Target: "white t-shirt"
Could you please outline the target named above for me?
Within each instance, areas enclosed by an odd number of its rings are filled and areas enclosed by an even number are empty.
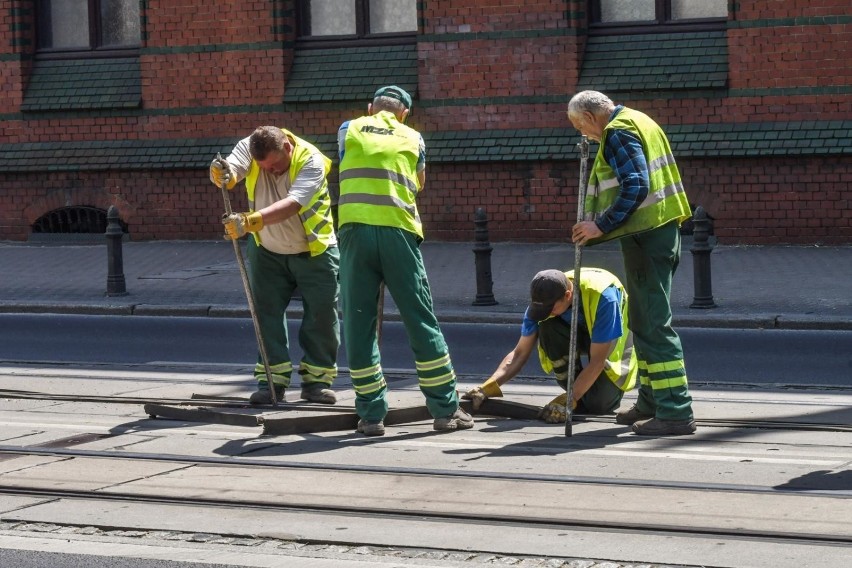
[[[325,176],[323,156],[314,153],[301,169],[291,186],[289,170],[278,177],[260,170],[255,187],[253,209],[258,211],[289,196],[304,207],[323,186]],[[259,233],[261,244],[266,249],[279,254],[297,254],[309,251],[308,242],[301,220],[298,215],[294,215],[282,222],[264,226]],[[238,143],[227,159],[231,165],[238,180],[244,179],[252,162],[249,146],[249,138],[245,138]]]

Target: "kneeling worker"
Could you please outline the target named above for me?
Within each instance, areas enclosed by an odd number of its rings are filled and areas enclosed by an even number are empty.
[[[553,372],[559,385],[566,391],[569,377],[574,376],[572,408],[579,414],[606,414],[615,411],[620,405],[624,393],[634,387],[638,372],[632,334],[628,329],[628,298],[623,286],[616,276],[605,270],[596,268],[585,268],[581,270],[578,304],[582,309],[578,312],[577,361],[573,364],[568,360],[570,356],[571,314],[573,295],[576,289],[572,271],[547,270],[537,273],[531,282],[531,302],[524,315],[520,338],[514,349],[508,353],[488,380],[467,392],[463,397],[471,401],[475,411],[488,397],[502,397],[500,386],[518,375],[537,346],[542,367],[547,373]],[[554,399],[543,408],[539,417],[549,423],[565,422],[567,392]],[[581,369],[580,354],[588,356],[588,364]]]

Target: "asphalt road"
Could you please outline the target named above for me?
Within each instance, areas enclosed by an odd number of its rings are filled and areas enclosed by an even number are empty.
[[[255,357],[256,345],[251,320],[240,318],[203,318],[34,314],[0,314],[0,359],[7,361],[98,363],[143,363],[157,361],[223,363],[252,363]],[[852,331],[812,330],[760,330],[684,328],[679,330],[684,347],[688,376],[694,383],[849,387],[852,383]],[[517,341],[519,327],[515,325],[449,323],[442,326],[457,372],[466,375],[488,376]],[[401,322],[385,322],[382,341],[383,366],[387,369],[410,369],[415,366]],[[537,364],[532,360],[522,373],[526,376],[544,376]],[[290,323],[290,339],[298,337],[296,323]],[[345,351],[341,349],[338,364],[346,367]],[[296,345],[293,350],[294,361],[301,356]]]

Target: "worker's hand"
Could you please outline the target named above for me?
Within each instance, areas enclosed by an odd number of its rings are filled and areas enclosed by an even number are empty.
[[[582,221],[575,224],[572,229],[572,242],[581,245],[585,244],[589,240],[602,236],[603,233],[594,221]]]
[[[250,213],[233,213],[229,215],[224,215],[222,219],[226,235],[230,239],[235,240],[250,232],[256,232],[261,230],[263,226],[262,215],[258,212]]]
[[[495,379],[490,379],[478,386],[471,389],[466,393],[462,395],[463,399],[471,401],[473,411],[477,411],[487,398],[498,398],[503,396],[502,392],[499,385]]]
[[[552,400],[540,410],[538,417],[545,422],[551,424],[566,422],[566,407],[567,393],[563,393]],[[576,409],[577,404],[576,401],[572,400],[572,410]]]
[[[210,179],[217,187],[221,188],[224,182],[226,189],[231,190],[236,185],[237,181],[236,177],[230,164],[226,159],[216,158],[211,163],[209,171]]]

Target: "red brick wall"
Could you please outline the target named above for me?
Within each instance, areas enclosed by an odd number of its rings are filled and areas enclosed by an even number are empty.
[[[690,202],[695,206],[700,205],[714,218],[715,237],[726,244],[842,244],[852,242],[852,224],[848,221],[852,206],[852,157],[837,158],[683,159],[678,160]],[[474,213],[477,207],[486,208],[490,240],[496,242],[508,240],[531,241],[568,241],[569,228],[577,218],[578,163],[566,165],[560,162],[543,162],[533,165],[436,166],[430,169],[426,190],[419,199],[419,208],[424,220],[427,239],[472,241]]]
[[[214,7],[194,0],[148,0],[145,51],[141,58],[143,107],[142,117],[18,119],[35,37],[32,28],[33,1],[0,0],[0,126],[0,144],[86,140],[167,139],[222,137],[236,141],[261,124],[278,124],[302,134],[335,132],[341,122],[364,112],[367,100],[345,108],[310,107],[294,112],[229,112],[243,105],[282,109],[293,50],[264,47],[294,40],[295,22],[288,18],[294,3],[220,1]],[[569,127],[564,114],[566,100],[576,91],[584,39],[586,1],[431,0],[419,3],[423,25],[418,45],[419,97],[411,125],[427,134],[444,131],[491,130],[498,136],[511,136],[514,128]],[[766,21],[848,15],[848,0],[768,0],[736,3],[729,32],[729,96],[650,98],[644,93],[634,99],[613,94],[616,101],[649,113],[663,125],[852,120],[852,97],[824,92],[826,87],[851,85],[852,33],[848,24],[766,26]],[[726,243],[850,243],[850,157],[679,158],[691,202],[702,204],[716,220],[716,235]],[[0,239],[27,239],[31,222],[58,206],[118,207],[134,239],[219,238],[222,198],[202,170],[35,173],[5,175],[0,181]],[[420,206],[429,239],[471,241],[475,208],[486,206],[492,240],[563,241],[576,214],[577,162],[431,163]],[[512,37],[501,32],[545,29],[544,33]],[[516,97],[539,97],[534,103],[518,104]],[[244,198],[235,194],[235,208],[245,208]],[[541,102],[543,97],[556,97],[559,102]],[[199,45],[209,49],[187,54]]]

